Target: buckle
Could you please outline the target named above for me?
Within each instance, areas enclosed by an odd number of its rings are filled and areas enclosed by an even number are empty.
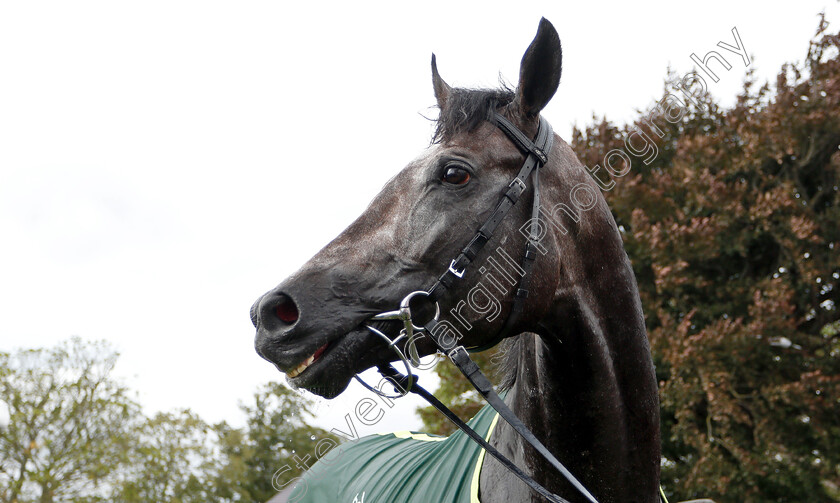
[[[463,345],[459,345],[450,350],[447,354],[447,355],[450,359],[454,359],[454,355],[456,355],[460,352],[468,353],[467,352],[467,351]]]
[[[508,187],[512,187],[514,184],[518,185],[522,193],[523,192],[525,191],[527,187],[525,183],[517,176],[510,182]]]
[[[542,149],[538,147],[534,146],[533,150],[532,151],[537,157],[540,160],[541,164],[546,164],[548,159],[546,152]]]
[[[460,271],[456,269],[455,265],[458,259],[453,259],[450,264],[448,270],[458,278],[462,278],[465,272],[466,266],[462,269]]]

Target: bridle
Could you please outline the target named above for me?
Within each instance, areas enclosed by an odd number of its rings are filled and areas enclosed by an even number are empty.
[[[509,334],[521,314],[526,299],[539,244],[541,223],[540,214],[539,169],[547,162],[553,141],[553,127],[541,116],[536,137],[533,141],[507,119],[497,112],[491,112],[488,120],[502,130],[526,157],[524,164],[511,182],[490,216],[430,289],[411,293],[402,300],[399,310],[382,313],[371,317],[372,321],[389,320],[401,321],[404,327],[394,340],[367,324],[368,329],[385,340],[406,367],[406,374],[401,374],[390,363],[378,366],[379,372],[395,386],[401,396],[411,392],[423,397],[502,464],[535,491],[554,503],[569,503],[566,499],[550,492],[510,461],[430,393],[417,384],[417,377],[411,372],[409,359],[415,361],[416,353],[407,357],[397,344],[405,340],[405,347],[411,352],[415,335],[422,331],[431,338],[440,352],[445,353],[488,403],[531,445],[592,503],[598,503],[591,494],[530,431],[507,406],[469,355],[467,351],[481,351],[495,345]],[[463,277],[466,270],[490,239],[501,222],[514,206],[527,188],[526,180],[533,179],[534,193],[528,238],[520,266],[522,272],[509,315],[498,335],[489,344],[467,349],[449,336],[446,325],[439,320],[440,310],[438,302],[444,292],[452,287]],[[435,307],[435,315],[424,324],[416,324],[412,318],[411,305],[415,299],[424,299]],[[357,380],[374,393],[394,398],[369,385],[356,376]]]

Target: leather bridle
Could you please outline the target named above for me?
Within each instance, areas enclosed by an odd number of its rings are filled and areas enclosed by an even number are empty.
[[[433,340],[439,351],[447,355],[481,395],[505,420],[579,491],[592,503],[598,503],[591,494],[530,431],[507,406],[486,377],[470,357],[466,348],[447,336],[447,326],[438,320],[440,312],[437,302],[445,292],[456,284],[490,239],[501,222],[514,206],[526,189],[529,178],[533,180],[534,193],[529,234],[520,266],[522,274],[513,299],[513,305],[506,321],[499,333],[489,344],[469,349],[469,351],[481,351],[495,345],[510,333],[522,312],[530,283],[540,237],[540,212],[539,169],[546,164],[553,142],[552,126],[540,116],[537,137],[532,141],[506,118],[497,112],[492,112],[488,120],[502,130],[526,157],[524,164],[510,183],[491,215],[430,289],[409,294],[401,303],[399,310],[376,315],[371,320],[400,320],[405,325],[399,336],[392,340],[372,326],[367,327],[386,341],[405,365],[408,374],[401,374],[390,364],[380,365],[377,370],[403,394],[411,392],[424,398],[532,489],[552,502],[569,503],[566,499],[550,492],[498,451],[430,393],[416,383],[417,377],[411,372],[408,359],[396,344],[406,338],[407,346],[413,342],[414,332],[423,331]],[[411,316],[411,301],[416,297],[424,297],[435,306],[435,316],[423,325],[416,325]],[[384,394],[381,390],[370,386],[356,376],[363,385],[375,393]]]

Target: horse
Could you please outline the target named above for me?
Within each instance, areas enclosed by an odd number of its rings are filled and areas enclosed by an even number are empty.
[[[521,257],[534,228],[532,210],[528,205],[538,193],[530,189],[523,193],[524,204],[513,206],[485,247],[473,258],[474,266],[461,272],[438,300],[441,320],[457,330],[463,347],[480,348],[504,341],[504,402],[534,434],[601,502],[659,502],[660,432],[658,389],[637,284],[616,223],[600,190],[568,144],[552,132],[553,143],[539,172],[539,234],[527,296],[517,302],[514,280],[523,275],[514,257]],[[434,283],[485,220],[527,156],[488,117],[500,114],[531,139],[540,129],[540,114],[559,87],[562,65],[560,38],[551,23],[542,18],[535,37],[523,55],[516,89],[470,89],[450,87],[440,75],[432,55],[432,83],[439,114],[430,146],[391,179],[355,221],[286,280],[257,299],[251,310],[257,353],[287,375],[289,384],[329,399],[341,394],[356,373],[397,360],[393,347],[368,328],[375,314],[394,309],[409,294]],[[506,423],[500,420],[487,436],[489,443],[548,490],[570,501],[588,501]],[[544,501],[495,459],[487,455],[476,472],[479,500],[484,503]],[[438,349],[429,337],[413,340],[417,356],[431,355]],[[380,333],[394,338],[399,328],[381,321]],[[519,302],[521,311],[512,322],[508,317]],[[406,464],[410,459],[392,459],[392,465]],[[361,502],[366,496],[357,494],[349,497]]]

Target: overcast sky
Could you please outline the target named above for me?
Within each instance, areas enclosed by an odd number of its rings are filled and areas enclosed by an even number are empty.
[[[692,70],[691,54],[719,50],[733,66],[709,89],[725,103],[731,103],[746,72],[740,57],[715,46],[719,40],[734,45],[731,29],[736,26],[759,77],[772,80],[783,61],[802,61],[821,10],[826,9],[829,21],[840,22],[837,1],[731,2],[585,2],[318,2],[120,1],[0,2],[0,350],[52,345],[71,336],[109,340],[122,354],[117,371],[136,391],[147,412],[188,406],[208,420],[242,423],[236,403],[250,396],[258,384],[283,377],[255,354],[248,310],[254,300],[290,274],[352,221],[391,176],[428,145],[433,101],[429,62],[435,51],[441,74],[453,86],[495,86],[500,73],[515,85],[520,57],[534,36],[541,15],[553,22],[563,40],[564,70],[560,89],[544,114],[567,141],[573,124],[584,126],[595,113],[622,122],[659,95],[668,65],[679,75]],[[340,427],[361,393],[357,391],[317,407],[321,426]],[[413,404],[405,400],[372,430],[418,428]]]

